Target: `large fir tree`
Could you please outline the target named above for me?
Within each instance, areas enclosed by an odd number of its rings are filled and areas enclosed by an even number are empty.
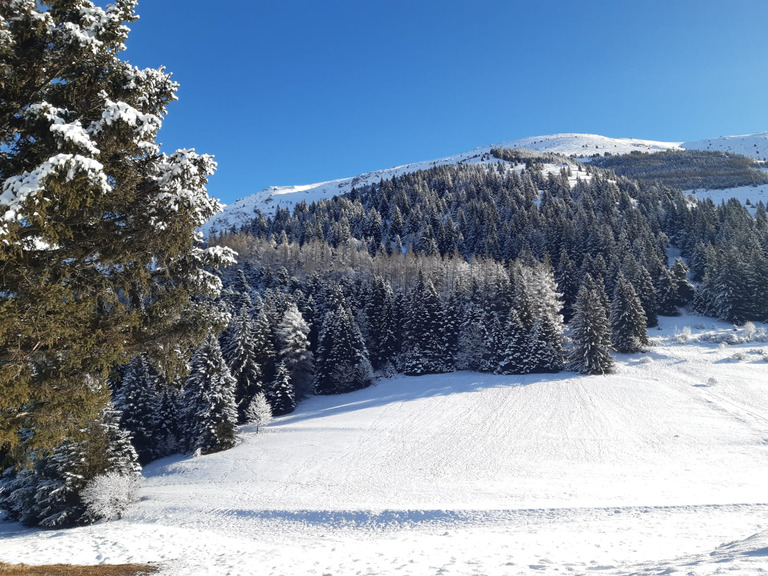
[[[256,343],[253,334],[252,322],[245,304],[240,310],[239,314],[233,318],[222,353],[232,376],[236,379],[235,394],[235,399],[238,409],[238,421],[242,423],[246,421],[246,411],[253,397],[263,390],[262,371],[257,361]]]
[[[165,371],[182,371],[187,359],[174,354],[198,342],[216,319],[216,308],[198,296],[215,296],[221,284],[207,266],[231,260],[232,252],[224,248],[202,249],[194,246],[194,230],[219,210],[219,203],[206,194],[207,177],[216,169],[212,158],[183,149],[166,156],[154,141],[177,87],[163,69],[139,69],[118,58],[130,29],[125,24],[135,20],[135,0],[119,0],[103,9],[86,0],[0,1],[0,262],[0,444],[19,462],[27,451],[53,448],[67,438],[74,439],[108,402],[110,392],[103,384],[109,368],[145,349],[161,358]]]
[[[367,387],[373,382],[373,373],[364,341],[350,311],[341,297],[333,309],[326,313],[319,338],[314,385],[315,394],[336,394],[348,392]]]
[[[237,408],[235,398],[236,380],[231,374],[224,360],[216,337],[209,333],[194,353],[191,361],[190,374],[185,383],[185,390],[183,400],[182,432],[187,449],[192,450],[200,449],[203,454],[224,450],[233,447],[235,443],[235,430],[237,422]]]
[[[603,301],[603,290],[588,274],[585,282],[580,289],[574,307],[574,316],[571,324],[573,345],[569,357],[571,369],[586,374],[604,374],[610,372],[613,366],[613,359],[610,354],[611,343],[610,326],[608,320],[606,307]]]
[[[616,351],[624,353],[632,353],[640,351],[643,347],[648,345],[647,320],[641,303],[633,287],[622,273],[618,273],[610,310],[610,319],[612,334],[612,344]]]

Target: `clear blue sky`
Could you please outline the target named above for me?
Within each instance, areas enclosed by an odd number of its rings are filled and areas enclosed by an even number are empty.
[[[226,203],[271,185],[303,184],[350,176],[413,161],[432,159],[507,140],[561,132],[588,132],[611,136],[680,141],[768,130],[768,0],[523,1],[383,0],[259,0],[255,1],[141,0],[124,57],[140,67],[166,66],[181,86],[159,137],[166,151],[186,146],[215,155],[220,167],[208,190]]]

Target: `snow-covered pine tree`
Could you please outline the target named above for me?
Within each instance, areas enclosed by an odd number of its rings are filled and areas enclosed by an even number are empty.
[[[165,385],[157,398],[156,409],[157,428],[155,433],[154,458],[161,458],[179,452],[182,448],[180,444],[180,394],[176,388]]]
[[[132,443],[138,455],[139,461],[144,466],[156,457],[156,448],[159,440],[157,436],[160,426],[158,403],[161,392],[161,384],[159,376],[146,355],[142,354],[131,359],[125,371],[117,393],[114,400],[115,406],[121,415],[120,422],[120,427],[131,434]]]
[[[508,314],[504,329],[503,349],[500,354],[500,357],[496,371],[501,374],[518,374],[525,373],[530,363],[530,349],[529,336],[522,323],[516,310],[513,307]]]
[[[573,346],[569,355],[570,367],[575,371],[586,374],[604,374],[610,372],[613,366],[613,359],[610,353],[611,344],[610,331],[606,308],[602,300],[602,288],[595,283],[591,276],[587,274],[578,294],[574,309],[574,316],[571,323],[572,332],[571,336]]]
[[[444,324],[443,332],[444,336],[444,355],[446,362],[446,370],[453,370],[456,365],[456,360],[459,349],[459,341],[461,329],[461,321],[463,314],[463,299],[458,287],[454,287],[454,289],[449,296],[443,310]]]
[[[314,390],[315,394],[336,394],[349,392],[369,386],[373,380],[373,373],[363,339],[350,311],[340,294],[335,306],[325,314],[320,334],[315,369]]]
[[[487,334],[487,340],[485,346],[485,352],[482,363],[481,371],[486,372],[496,372],[501,364],[505,361],[506,342],[505,327],[500,320],[497,314],[491,313],[487,315],[487,319],[485,323],[488,327]]]
[[[231,374],[236,379],[235,392],[235,400],[238,412],[238,421],[241,423],[245,421],[245,413],[254,395],[263,390],[262,369],[257,362],[257,351],[248,307],[244,305],[233,319],[230,325],[229,336],[222,350],[222,354]]]
[[[444,320],[442,306],[438,295],[431,281],[425,279],[423,274],[420,270],[417,284],[411,293],[408,302],[405,321],[405,335],[403,349],[402,369],[406,374],[415,375],[444,372],[448,370],[444,335]]]
[[[673,280],[675,291],[677,306],[685,306],[691,303],[695,295],[695,291],[694,287],[688,278],[689,267],[679,258],[675,258],[674,262],[670,270]]]
[[[284,361],[280,361],[277,366],[275,379],[268,385],[265,394],[273,415],[278,416],[290,413],[294,410],[296,405],[294,389],[291,380],[289,371]]]
[[[567,250],[563,248],[560,254],[556,276],[555,275],[558,291],[562,294],[563,302],[563,307],[562,312],[565,321],[569,321],[572,317],[573,313],[573,305],[575,302],[578,291],[578,271],[575,265],[571,259]]]
[[[656,297],[658,314],[669,316],[677,316],[680,314],[677,308],[677,294],[675,281],[670,271],[666,268],[662,268],[656,282]]]
[[[623,353],[632,353],[640,351],[643,347],[648,345],[647,320],[641,303],[633,287],[620,271],[616,279],[614,292],[610,310],[610,319],[612,335],[612,344],[616,351]]]
[[[365,313],[367,322],[367,342],[371,363],[374,370],[385,370],[388,365],[394,365],[396,347],[393,310],[394,302],[391,286],[381,276],[377,275],[372,279],[369,296],[365,306]]]
[[[291,303],[286,309],[276,331],[280,348],[277,356],[284,365],[288,372],[292,389],[295,394],[296,398],[302,398],[311,392],[314,369],[314,357],[309,348],[309,337],[310,328],[295,304]]]
[[[559,328],[548,314],[544,314],[536,319],[534,326],[529,336],[529,353],[526,372],[547,373],[555,373],[562,370],[564,362],[564,354],[562,340],[562,335]]]
[[[273,340],[271,316],[270,312],[266,306],[262,306],[253,324],[253,348],[256,354],[255,359],[261,370],[261,377],[263,381],[271,381],[275,373],[277,357],[277,352]]]
[[[135,15],[136,0],[117,0],[104,9],[87,0],[68,2],[0,1],[0,69],[3,73],[0,94],[0,280],[0,389],[0,443],[15,461],[23,464],[27,452],[51,449],[76,436],[109,403],[108,387],[99,385],[110,368],[145,349],[171,374],[183,371],[187,359],[176,352],[194,346],[221,317],[209,297],[217,297],[222,284],[211,268],[233,260],[233,251],[223,247],[199,248],[194,231],[221,208],[206,192],[207,177],[216,169],[212,158],[187,149],[164,155],[154,140],[178,86],[163,69],[138,69],[119,58]],[[21,429],[34,430],[34,434],[18,434]]]
[[[487,354],[487,349],[489,328],[486,324],[486,315],[480,305],[475,303],[469,303],[464,309],[464,315],[460,330],[458,352],[456,356],[455,366],[459,370],[479,371],[483,369],[484,358]]]
[[[204,454],[225,450],[235,445],[235,430],[237,422],[237,408],[235,398],[235,390],[236,380],[230,373],[224,360],[216,337],[209,333],[193,355],[190,365],[190,373],[185,382],[182,404],[182,432],[185,446],[190,452],[199,449]]]

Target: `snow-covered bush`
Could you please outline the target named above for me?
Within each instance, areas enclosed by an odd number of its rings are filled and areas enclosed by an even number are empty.
[[[251,401],[246,411],[246,418],[248,422],[256,425],[256,430],[258,433],[260,426],[265,426],[271,422],[272,418],[272,413],[271,408],[264,394],[259,392]]]
[[[689,341],[691,337],[692,331],[690,326],[684,326],[681,331],[676,329],[674,335],[676,342],[681,344]]]
[[[114,472],[110,472],[95,477],[84,487],[81,497],[86,507],[89,516],[95,520],[109,520],[120,519],[128,506],[138,501],[139,485],[139,479],[137,475],[127,475]]]

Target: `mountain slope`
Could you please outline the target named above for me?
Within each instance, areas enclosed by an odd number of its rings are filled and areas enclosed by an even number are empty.
[[[346,395],[310,398],[292,414],[278,419],[262,434],[244,426],[237,448],[209,456],[166,459],[146,468],[142,501],[121,521],[67,531],[34,531],[7,524],[2,530],[2,560],[14,562],[162,562],[161,574],[483,574],[487,575],[585,573],[598,568],[601,574],[721,573],[722,569],[742,574],[768,570],[765,481],[768,476],[768,398],[764,393],[765,343],[750,343],[721,348],[704,338],[735,335],[731,326],[698,317],[663,318],[664,331],[655,331],[651,353],[620,357],[616,375],[584,377],[566,373],[549,376],[499,376],[462,373],[384,380],[370,388]],[[690,336],[678,336],[676,326],[691,326]]]
[[[762,132],[753,134],[737,136],[729,136],[682,143],[681,148],[689,150],[705,150],[727,152],[741,155],[764,161],[768,161],[768,132]]]
[[[308,203],[348,193],[353,189],[368,186],[390,178],[440,165],[466,163],[495,163],[500,161],[490,156],[491,148],[523,148],[536,151],[576,157],[587,157],[597,154],[627,154],[634,151],[649,152],[673,149],[718,150],[737,153],[760,159],[768,154],[768,132],[750,135],[725,137],[687,143],[669,142],[607,137],[589,134],[561,134],[533,137],[477,148],[471,151],[435,160],[414,163],[366,173],[355,177],[298,186],[274,186],[237,200],[205,225],[202,230],[206,236],[232,228],[237,228],[250,220],[256,209],[270,215],[278,205],[291,209],[298,203],[304,201]]]

